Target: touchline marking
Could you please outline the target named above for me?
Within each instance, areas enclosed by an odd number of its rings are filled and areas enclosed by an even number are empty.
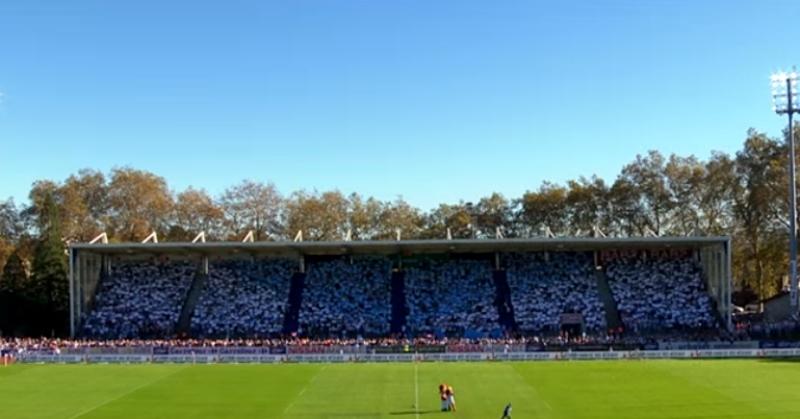
[[[296,403],[306,391],[310,385],[314,383],[322,372],[327,369],[328,365],[324,365],[323,367],[318,370],[316,374],[312,377],[310,381],[305,384],[305,385],[298,394],[292,401],[284,410],[284,414],[288,413],[289,410],[293,408]]]
[[[284,414],[285,414],[292,408],[293,408],[296,402],[299,398],[305,391],[307,387],[304,387],[298,395],[292,401],[284,410]]]
[[[552,407],[547,400],[542,397],[538,390],[533,384],[528,382],[512,365],[511,369],[517,376],[522,383],[529,388],[539,401],[543,403],[543,404],[549,411],[553,411]]]
[[[186,368],[184,367],[171,372],[155,379],[151,381],[147,382],[135,387],[128,391],[116,397],[114,397],[92,407],[79,412],[74,415],[69,417],[68,419],[75,419],[85,415],[93,411],[111,403],[131,394],[141,389],[151,385],[172,375]]]
[[[418,375],[418,364],[415,356],[414,362],[415,384],[415,411],[416,419],[420,418],[419,394]]]

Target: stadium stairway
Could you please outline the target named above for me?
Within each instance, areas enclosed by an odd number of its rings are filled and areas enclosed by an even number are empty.
[[[495,270],[493,274],[493,279],[496,291],[495,304],[498,312],[499,322],[502,327],[507,331],[513,331],[517,329],[514,315],[514,311],[511,296],[511,291],[507,281],[506,270]]]
[[[617,303],[614,298],[608,282],[608,279],[603,269],[597,269],[595,274],[597,283],[597,289],[600,299],[604,306],[606,318],[607,329],[616,329],[623,326],[619,313]]]
[[[185,336],[190,334],[191,330],[191,320],[197,304],[207,282],[207,275],[201,272],[197,272],[195,276],[182,306],[178,321],[176,327],[177,334]]]
[[[97,299],[97,295],[98,295],[103,284],[107,279],[108,275],[104,269],[100,269],[100,273],[98,279],[98,280],[90,294],[90,298],[87,302],[85,309],[87,313],[91,313],[94,309],[94,306]]]
[[[286,312],[284,316],[284,321],[283,330],[284,334],[290,334],[298,331],[299,325],[299,314],[302,302],[302,298],[305,280],[305,273],[296,272],[292,277],[291,281]]]
[[[391,277],[391,304],[392,308],[391,315],[390,333],[395,334],[401,333],[406,323],[406,318],[408,311],[406,306],[405,289],[405,274],[401,271],[393,271]]]

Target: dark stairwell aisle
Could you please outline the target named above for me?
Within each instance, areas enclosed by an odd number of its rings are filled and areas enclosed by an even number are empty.
[[[207,282],[207,275],[199,271],[195,276],[182,306],[178,321],[176,325],[176,331],[179,335],[188,336],[191,332],[191,320],[196,306],[199,299],[202,294]]]
[[[406,306],[405,285],[405,274],[401,271],[393,271],[391,275],[391,316],[390,333],[395,334],[401,333],[406,323],[406,318],[408,311]]]
[[[292,276],[291,280],[287,307],[284,318],[283,330],[284,334],[289,334],[297,332],[299,327],[299,315],[302,303],[303,292],[306,273],[297,272]]]
[[[507,281],[506,270],[495,270],[493,274],[493,280],[496,292],[495,297],[495,305],[497,309],[500,326],[506,331],[514,331],[517,329],[514,315],[514,311],[511,296],[511,291]]]
[[[601,301],[604,307],[606,316],[606,322],[608,330],[614,330],[623,326],[616,301],[613,296],[607,277],[603,269],[597,269],[595,273],[597,284],[597,290]]]

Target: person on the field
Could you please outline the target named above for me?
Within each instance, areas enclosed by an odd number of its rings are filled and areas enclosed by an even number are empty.
[[[446,394],[446,384],[441,384],[439,385],[439,389],[441,404],[441,411],[447,411],[449,407],[448,402],[448,400]]]
[[[512,406],[510,402],[504,407],[503,414],[501,418],[502,419],[511,419]]]
[[[447,397],[448,410],[452,411],[456,411],[456,405],[454,395],[454,391],[452,387],[453,386],[446,386],[446,390],[445,393]]]

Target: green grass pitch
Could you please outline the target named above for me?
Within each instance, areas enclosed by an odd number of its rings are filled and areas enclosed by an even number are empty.
[[[800,362],[767,360],[603,361],[488,363],[212,365],[16,365],[0,369],[0,419],[107,419],[162,418],[166,419],[325,418],[391,418],[404,419],[457,418],[486,419],[499,418],[505,402],[513,402],[515,419],[533,418],[652,419],[679,418],[800,418]],[[437,385],[444,380],[455,388],[458,412],[440,414]]]

